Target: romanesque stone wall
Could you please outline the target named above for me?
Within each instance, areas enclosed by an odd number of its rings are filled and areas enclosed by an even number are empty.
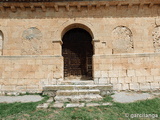
[[[95,79],[97,83],[104,84],[109,83],[113,84],[115,90],[144,90],[156,90],[160,88],[160,64],[159,62],[160,58],[160,54],[152,54],[146,53],[148,54],[132,54],[114,55],[110,55],[94,56],[94,70],[95,68],[94,75]]]
[[[93,57],[93,76],[97,84],[112,83],[115,90],[141,90],[160,89],[160,68],[159,63],[160,57],[159,53],[160,49],[159,40],[160,10],[158,5],[155,5],[149,8],[148,5],[144,5],[141,9],[138,4],[131,7],[123,6],[119,8],[115,6],[110,6],[109,8],[99,7],[101,8],[92,7],[91,9],[86,7],[81,7],[81,11],[77,11],[77,9],[73,7],[68,11],[64,8],[60,8],[57,12],[52,8],[47,8],[45,12],[41,12],[43,10],[37,7],[35,11],[31,11],[28,7],[24,11],[18,8],[15,13],[9,10],[1,11],[0,14],[0,87],[1,91],[42,91],[43,82],[47,84],[55,84],[61,80],[63,80],[63,58],[61,52],[61,44],[62,38],[65,32],[70,29],[79,27],[88,31],[91,35],[93,39],[94,56]],[[50,83],[46,83],[49,81],[50,79]]]
[[[57,82],[61,81],[63,76],[62,71],[63,58],[58,56],[57,57],[55,56],[4,56],[0,58],[0,86],[1,94],[10,93],[16,94],[19,93],[23,93],[30,92],[28,93],[40,92],[42,91],[42,87],[45,85],[52,84],[57,84]]]

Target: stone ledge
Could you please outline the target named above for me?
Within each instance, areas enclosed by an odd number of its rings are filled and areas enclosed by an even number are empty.
[[[109,58],[113,58],[111,57],[116,58],[125,58],[130,57],[128,58],[133,57],[133,58],[142,57],[160,57],[160,53],[124,53],[120,54],[113,54],[99,55],[93,55],[93,59],[94,57],[97,58],[95,57]]]
[[[46,58],[44,57],[48,58],[61,57],[63,56],[57,55],[30,55],[16,56],[7,56],[3,55],[5,56],[0,56],[0,58],[8,58],[6,59],[11,58],[15,59],[14,58],[16,59],[19,58],[17,59],[22,58]]]

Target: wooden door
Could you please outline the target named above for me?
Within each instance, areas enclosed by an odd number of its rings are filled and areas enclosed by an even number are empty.
[[[64,35],[63,40],[62,50],[62,54],[64,58],[64,75],[65,79],[91,79],[92,77],[92,62],[93,48],[91,43],[92,39],[90,35],[87,31],[84,30],[79,28],[76,28],[69,31]]]

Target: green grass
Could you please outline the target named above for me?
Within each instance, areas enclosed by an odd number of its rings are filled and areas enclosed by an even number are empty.
[[[43,96],[44,98],[42,101],[38,102],[21,103],[18,102],[14,103],[7,103],[9,104],[5,103],[0,103],[0,119],[3,118],[7,117],[7,116],[20,114],[23,113],[21,114],[25,113],[29,113],[32,112],[36,110],[36,106],[39,104],[43,103],[44,102],[48,99],[48,96]]]
[[[159,118],[154,119],[160,120],[160,98],[155,98],[150,100],[140,101],[132,103],[125,103],[125,104],[113,102],[111,97],[109,96],[103,99],[104,102],[109,101],[114,105],[110,106],[91,107],[77,108],[70,108],[54,109],[36,110],[36,106],[40,103],[45,101],[47,98],[40,102],[28,103],[17,103],[7,104],[1,103],[0,106],[0,119],[9,120],[22,120],[20,119],[26,120],[30,119],[31,120],[131,120],[129,119],[136,120],[149,120],[152,118],[133,118],[125,117],[126,113],[131,115],[132,114],[158,114]]]

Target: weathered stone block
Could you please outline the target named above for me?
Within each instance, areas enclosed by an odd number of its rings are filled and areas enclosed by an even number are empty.
[[[124,79],[125,83],[131,83],[132,81],[132,77],[125,77],[125,81]]]
[[[5,91],[15,91],[16,90],[16,86],[14,85],[2,85],[1,87],[2,89],[0,90]]]
[[[154,80],[154,76],[147,76],[146,78],[145,76],[145,81],[148,82],[153,82]]]
[[[126,74],[126,70],[119,70],[119,75],[117,76],[122,77],[126,77],[127,75]]]
[[[99,78],[94,78],[94,84],[99,84]]]
[[[127,76],[132,77],[136,76],[135,75],[135,70],[127,70]]]
[[[109,77],[119,77],[119,71],[113,70],[115,71],[109,71]]]
[[[99,77],[97,78],[101,77],[101,71],[95,71],[94,73],[94,77]]]
[[[109,76],[107,71],[101,71],[101,77],[108,77]]]
[[[38,104],[37,109],[47,109],[49,107],[49,103],[44,103],[39,105]]]
[[[138,83],[130,83],[129,86],[130,90],[139,90],[140,88],[140,84]]]
[[[43,72],[35,72],[35,78],[40,79],[44,78],[45,73]]]
[[[150,71],[149,71],[146,69],[139,69],[134,72],[136,72],[136,76],[150,76]]]
[[[138,77],[131,77],[132,83],[137,83],[138,81]]]
[[[142,90],[147,91],[151,89],[151,87],[150,83],[140,83],[140,90],[144,91]]]
[[[144,76],[141,77],[137,77],[138,81],[138,83],[145,83],[146,81],[146,77],[142,77]]]
[[[67,104],[66,107],[84,107],[85,104],[83,103],[69,103],[71,104]]]
[[[64,106],[64,104],[62,103],[55,103],[51,106],[49,107],[53,108],[51,107],[56,108],[63,108]]]
[[[118,82],[117,78],[110,78],[110,82],[113,84],[119,83]]]
[[[16,86],[16,90],[19,92],[22,92],[23,90],[23,92],[27,90],[27,89],[26,85],[22,85],[24,86]]]
[[[100,105],[105,106],[109,106],[113,104],[111,103],[103,103]]]
[[[122,90],[129,90],[129,84],[127,83],[128,84],[124,83],[122,85]]]
[[[122,90],[122,84],[120,83],[118,84],[113,84],[113,90]]]
[[[125,81],[125,77],[118,77],[118,83],[124,83]]]
[[[99,106],[101,105],[98,103],[88,103],[87,102],[86,107],[90,107]]]
[[[27,85],[27,91],[34,91],[35,89],[35,91],[39,90],[39,86],[37,85]]]
[[[156,76],[160,76],[160,69],[151,69],[151,75]]]
[[[151,84],[151,89],[154,90],[158,90],[160,88],[159,83],[160,82],[153,82],[149,83]]]
[[[154,78],[153,82],[160,82],[160,76],[154,76]]]
[[[99,78],[99,82],[98,80],[99,84],[107,84],[108,82],[108,78]]]
[[[53,97],[50,97],[46,102],[46,103],[50,103],[53,102]]]

